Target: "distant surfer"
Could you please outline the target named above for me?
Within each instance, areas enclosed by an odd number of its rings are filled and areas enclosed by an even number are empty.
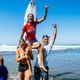
[[[16,51],[16,60],[18,64],[18,70],[20,78],[20,80],[30,80],[31,78],[32,72],[31,61],[29,60],[33,60],[33,56],[31,51],[28,46],[24,40],[25,39],[21,39],[19,42],[19,45]]]
[[[39,59],[37,54],[35,65],[34,63],[34,74],[35,80],[41,80],[40,78],[40,77],[44,78],[42,80],[45,79],[43,80],[49,80],[48,77],[49,70],[48,65],[48,55],[49,55],[51,50],[56,38],[57,30],[56,24],[54,24],[54,31],[51,38],[50,43],[49,40],[49,36],[47,35],[43,35],[42,39],[42,43],[44,47],[44,64],[47,70],[47,72],[44,71],[40,69],[39,64]]]
[[[44,17],[38,20],[34,21],[34,15],[31,13],[29,13],[27,17],[28,19],[27,23],[23,26],[20,39],[22,39],[24,35],[25,32],[26,34],[26,40],[31,48],[37,48],[39,52],[40,63],[39,67],[40,65],[40,69],[41,68],[45,71],[47,71],[44,65],[43,60],[43,48],[41,44],[36,38],[36,28],[37,24],[41,23],[42,22],[46,19],[48,8],[48,6],[45,6],[45,12]]]

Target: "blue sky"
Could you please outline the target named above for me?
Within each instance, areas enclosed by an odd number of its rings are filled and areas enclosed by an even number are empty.
[[[57,35],[56,42],[54,43],[59,44],[80,44],[80,35],[79,37],[80,33],[80,0],[35,0],[36,5],[37,9],[37,18],[39,19],[43,17],[44,12],[44,8],[46,4],[49,6],[49,9],[47,17],[45,21],[39,24],[38,23],[37,29],[37,33],[36,35],[37,39],[41,41],[42,35],[45,34],[49,34],[47,35],[51,36],[53,31],[52,23],[57,23]],[[23,24],[24,17],[25,11],[28,5],[30,0],[0,0],[0,44],[17,44],[20,37],[20,35]]]

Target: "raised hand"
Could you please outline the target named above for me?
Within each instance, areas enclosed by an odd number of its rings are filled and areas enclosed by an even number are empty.
[[[45,9],[48,10],[48,5],[47,6],[46,4]]]

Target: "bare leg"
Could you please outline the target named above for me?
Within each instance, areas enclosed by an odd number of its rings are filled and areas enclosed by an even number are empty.
[[[40,63],[40,68],[43,69],[44,71],[47,72],[47,70],[44,65],[44,67],[43,50],[45,48],[39,47],[40,46],[40,42],[35,42],[32,45],[29,45],[31,48],[38,48],[38,52],[39,52],[39,60],[40,62],[39,63]],[[38,47],[39,47],[39,48]]]
[[[27,69],[29,70],[25,71],[25,80],[30,80],[31,78],[31,74],[32,76],[31,70]]]
[[[20,80],[24,80],[24,73],[20,72],[19,71]]]
[[[32,72],[32,68],[30,60],[27,60],[28,68],[25,72],[25,80],[30,80],[31,78]]]
[[[39,55],[40,67],[41,68],[46,72],[47,72],[47,70],[44,65],[43,53],[43,48],[41,47],[37,50],[39,51]]]
[[[39,47],[40,45],[40,43],[38,42],[34,42],[31,46],[32,49],[35,49]]]

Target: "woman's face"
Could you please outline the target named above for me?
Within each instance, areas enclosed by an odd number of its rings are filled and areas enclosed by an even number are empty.
[[[28,22],[33,22],[34,20],[34,16],[31,14],[29,14],[28,17]]]
[[[20,44],[21,47],[23,48],[25,44],[25,42],[21,41]]]

